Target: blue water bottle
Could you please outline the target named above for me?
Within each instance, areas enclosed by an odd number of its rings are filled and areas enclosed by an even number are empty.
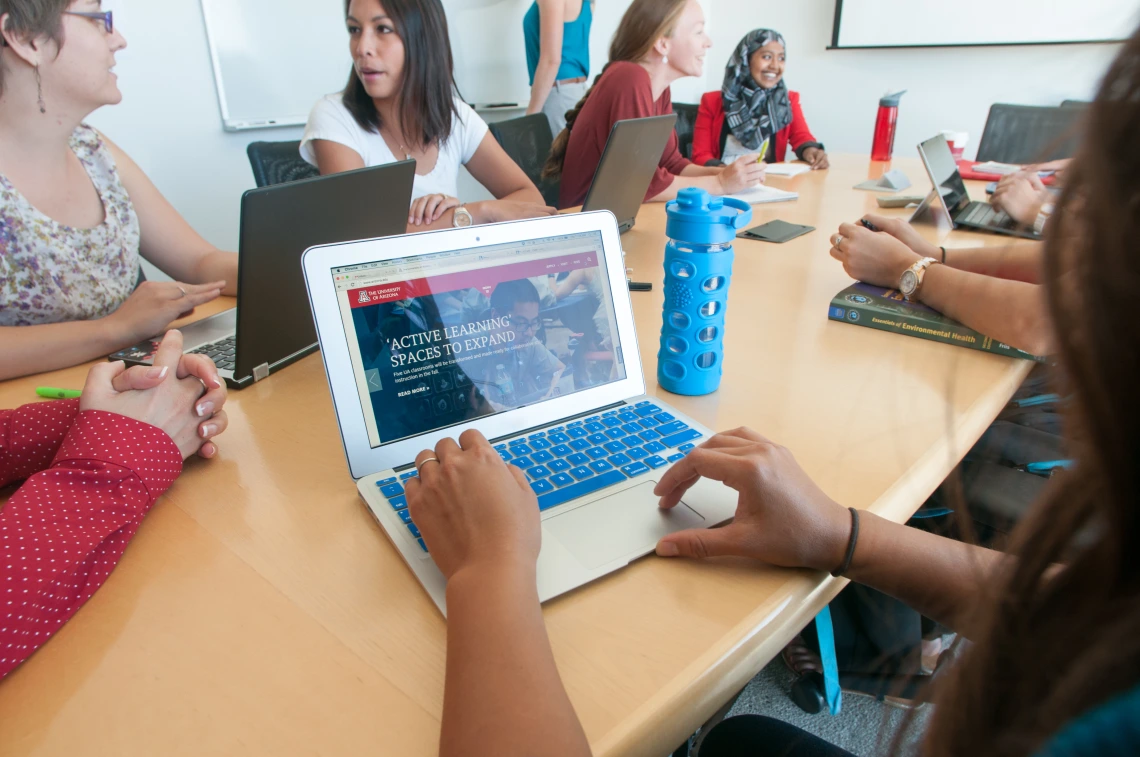
[[[732,243],[738,231],[751,221],[752,213],[749,203],[732,198],[714,197],[701,188],[680,189],[677,199],[666,204],[667,212],[663,320],[658,357],[658,384],[670,392],[686,395],[703,395],[717,390],[722,375],[724,322],[733,261]]]

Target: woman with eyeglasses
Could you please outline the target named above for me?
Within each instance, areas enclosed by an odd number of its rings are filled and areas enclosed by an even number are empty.
[[[96,358],[162,332],[172,320],[221,294],[236,294],[237,254],[218,250],[195,232],[121,148],[83,121],[95,110],[123,99],[113,70],[116,53],[127,44],[97,0],[0,0],[0,343],[0,379],[61,368]],[[140,254],[175,280],[167,282],[140,282]]]

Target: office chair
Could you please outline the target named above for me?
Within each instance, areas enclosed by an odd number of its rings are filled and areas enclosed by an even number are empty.
[[[494,137],[507,153],[523,170],[541,192],[545,202],[552,207],[557,207],[560,185],[558,180],[542,179],[542,168],[550,152],[553,139],[548,121],[545,115],[539,113],[532,115],[490,123],[489,128]]]
[[[677,117],[675,128],[679,140],[678,148],[683,157],[691,160],[693,138],[698,110],[698,105],[694,104],[674,102],[672,108]]]
[[[300,141],[289,141],[271,142],[259,141],[250,143],[247,147],[247,153],[257,186],[262,187],[314,177],[319,174],[319,170],[302,159],[299,152]]]
[[[1075,153],[1080,137],[1080,122],[1085,109],[1079,107],[1037,106],[994,104],[990,109],[976,157],[978,162],[993,161],[1017,164],[1027,164],[1072,157]]]

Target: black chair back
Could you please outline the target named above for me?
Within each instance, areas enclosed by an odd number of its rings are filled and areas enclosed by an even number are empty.
[[[677,116],[675,127],[679,143],[678,148],[683,157],[692,159],[692,149],[693,137],[698,110],[698,105],[694,104],[673,102],[672,106],[674,112]]]
[[[977,161],[994,161],[1018,164],[1025,164],[1073,157],[1080,140],[1079,127],[1084,109],[1076,107],[1032,106],[1005,104],[994,104],[990,110],[976,157]]]
[[[257,186],[262,187],[319,176],[319,170],[305,161],[299,154],[300,141],[265,142],[251,142],[247,147],[247,153]]]
[[[540,191],[546,203],[557,208],[560,186],[560,182],[556,180],[546,180],[541,177],[543,167],[550,153],[553,138],[548,120],[545,115],[541,113],[490,123],[489,128],[492,134],[508,155],[519,165]]]

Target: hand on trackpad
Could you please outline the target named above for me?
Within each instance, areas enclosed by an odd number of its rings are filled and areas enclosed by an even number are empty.
[[[556,538],[587,568],[594,569],[623,558],[627,559],[652,551],[658,540],[668,534],[685,529],[707,526],[705,519],[682,501],[674,509],[662,510],[656,507],[659,499],[653,492],[657,481],[649,480],[640,485],[622,491],[544,521],[544,530]]]

